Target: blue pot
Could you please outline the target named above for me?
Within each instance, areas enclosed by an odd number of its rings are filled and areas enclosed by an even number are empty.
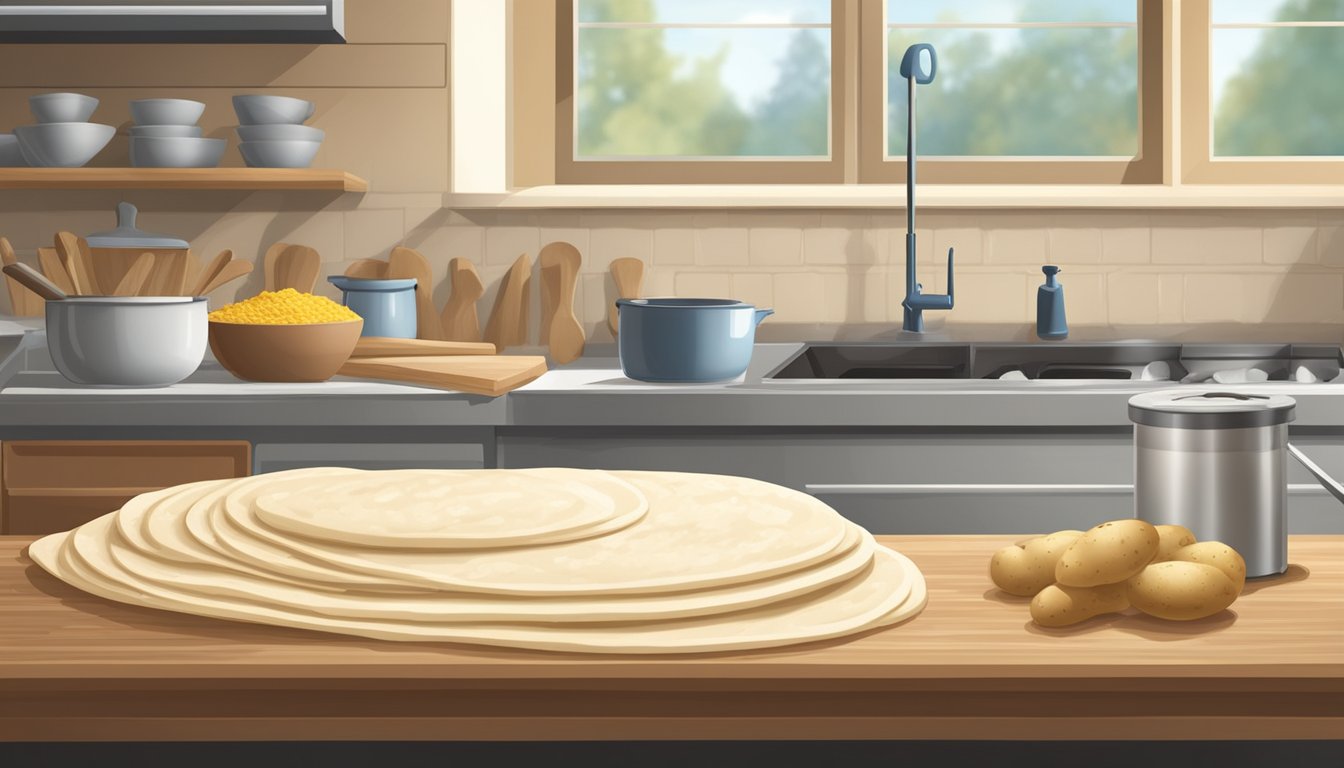
[[[745,373],[751,358],[756,326],[774,311],[733,300],[688,298],[618,299],[618,344],[621,367],[627,378],[651,382],[711,382],[735,379]]]
[[[343,291],[343,304],[359,315],[364,321],[362,336],[374,337],[417,338],[416,302],[415,297],[416,279],[360,279],[343,276],[329,276],[328,281]]]

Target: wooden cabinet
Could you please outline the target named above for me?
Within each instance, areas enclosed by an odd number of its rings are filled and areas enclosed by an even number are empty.
[[[0,532],[7,534],[41,534],[66,530],[113,510],[137,494],[187,482],[248,476],[251,468],[251,444],[245,441],[14,441],[0,445]]]

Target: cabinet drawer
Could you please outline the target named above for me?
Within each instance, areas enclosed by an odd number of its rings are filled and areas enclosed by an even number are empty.
[[[9,534],[39,534],[68,529],[115,509],[138,493],[201,480],[243,477],[250,474],[251,446],[247,441],[15,441],[0,445],[0,503],[4,503],[0,531]]]

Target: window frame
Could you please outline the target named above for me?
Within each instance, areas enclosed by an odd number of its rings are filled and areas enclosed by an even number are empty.
[[[920,157],[919,172],[922,182],[957,184],[979,183],[1000,184],[1158,184],[1164,181],[1164,158],[1166,154],[1164,54],[1168,47],[1169,11],[1161,0],[1138,0],[1138,113],[1139,149],[1134,159],[1054,159],[1037,157],[944,159]],[[887,30],[884,0],[861,0],[860,82],[859,113],[860,181],[866,183],[903,183],[906,177],[905,159],[887,159]]]
[[[852,151],[845,111],[846,99],[846,55],[853,47],[850,21],[856,10],[853,0],[831,0],[831,30],[830,151],[828,160],[775,158],[735,160],[652,160],[576,159],[574,150],[575,132],[575,55],[577,31],[574,22],[576,0],[557,0],[555,28],[555,181],[559,184],[639,184],[840,183],[845,181],[846,159]]]
[[[1211,60],[1213,50],[1211,0],[1184,0],[1182,5],[1180,51],[1182,78],[1181,100],[1182,124],[1181,137],[1182,181],[1194,184],[1336,184],[1344,182],[1344,159],[1337,156],[1247,157],[1230,156],[1219,158],[1213,154],[1213,118]]]

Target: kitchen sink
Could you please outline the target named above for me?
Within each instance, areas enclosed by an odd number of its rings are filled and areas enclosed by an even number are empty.
[[[1259,381],[1331,381],[1341,374],[1341,348],[1337,345],[1315,344],[1195,344],[1132,342],[1094,343],[961,343],[933,342],[849,343],[808,343],[800,351],[764,377],[768,380],[814,380],[973,379],[1102,381],[1113,380],[1194,383],[1241,383]]]

